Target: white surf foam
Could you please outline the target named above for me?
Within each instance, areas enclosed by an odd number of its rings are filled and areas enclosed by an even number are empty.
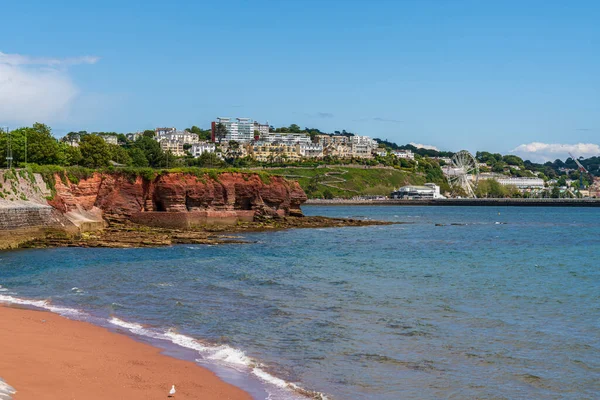
[[[0,378],[0,400],[8,400],[12,399],[12,395],[16,393],[15,389],[10,386],[4,381]]]
[[[168,341],[179,346],[193,350],[199,353],[202,357],[199,362],[207,360],[238,370],[242,369],[255,376],[268,385],[272,385],[279,392],[283,389],[290,394],[322,400],[327,400],[327,397],[319,393],[308,391],[293,383],[288,382],[265,371],[261,365],[246,355],[243,351],[227,345],[212,345],[201,342],[191,337],[178,333],[173,330],[162,331],[144,326],[140,324],[126,321],[113,316],[107,322],[127,330],[136,335]],[[60,315],[77,319],[85,318],[88,314],[76,309],[52,305],[48,300],[36,300],[26,299],[0,294],[0,302],[29,306],[44,309]],[[11,399],[10,395],[15,393],[13,389],[0,379],[0,400],[7,400]],[[289,398],[278,395],[268,396],[273,399]]]
[[[12,304],[24,305],[31,306],[48,310],[63,316],[73,316],[73,317],[85,315],[86,314],[76,309],[71,308],[52,305],[48,300],[33,300],[18,298],[13,296],[0,294],[0,302]]]
[[[165,334],[165,338],[175,344],[186,348],[194,350],[198,352],[203,353],[207,351],[209,347],[204,345],[198,341],[190,337],[171,331],[167,331]]]
[[[326,396],[322,394],[308,391],[293,383],[291,383],[272,375],[264,370],[259,363],[249,357],[242,351],[227,345],[210,345],[197,340],[189,336],[178,333],[173,330],[168,330],[164,332],[145,327],[139,324],[125,321],[113,316],[108,322],[128,330],[134,334],[168,341],[179,346],[198,352],[203,357],[195,361],[202,362],[208,360],[217,364],[222,365],[239,370],[244,370],[258,378],[268,385],[271,385],[278,389],[284,389],[290,394],[300,395],[321,400],[327,400]],[[274,399],[283,397],[271,397]]]
[[[128,330],[132,333],[137,335],[144,336],[152,338],[165,340],[164,335],[147,328],[140,324],[128,322],[112,316],[108,322],[112,324]]]

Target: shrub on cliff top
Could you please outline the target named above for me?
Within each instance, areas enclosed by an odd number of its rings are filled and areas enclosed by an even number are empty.
[[[128,177],[129,181],[133,183],[136,181],[137,177],[140,177],[145,180],[152,182],[157,177],[158,173],[157,171],[151,168],[147,167],[141,168],[130,167],[128,168],[123,168],[118,170],[118,172]]]
[[[93,169],[77,166],[74,166],[65,168],[66,173],[68,178],[71,183],[77,184],[82,179],[89,179],[96,171]]]

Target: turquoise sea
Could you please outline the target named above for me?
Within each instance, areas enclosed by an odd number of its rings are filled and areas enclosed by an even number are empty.
[[[349,228],[303,229],[242,235],[252,243],[212,246],[187,245],[149,249],[95,249],[69,248],[0,252],[0,301],[42,307],[67,316],[107,326],[163,348],[170,355],[193,360],[216,371],[222,378],[249,391],[257,399],[299,399],[301,388],[331,399],[599,399],[600,387],[600,210],[588,208],[305,206],[305,214],[405,222],[397,225]]]

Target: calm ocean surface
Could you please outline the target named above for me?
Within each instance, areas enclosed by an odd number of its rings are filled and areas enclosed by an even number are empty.
[[[185,245],[152,249],[92,249],[70,248],[0,252],[0,301],[38,305],[73,318],[87,320],[122,331],[159,346],[169,354],[198,361],[216,371],[223,378],[250,391],[256,399],[293,399],[299,396],[285,387],[287,381],[334,399],[600,399],[600,210],[579,208],[459,207],[333,207],[305,206],[305,214],[403,221],[411,224],[337,229],[306,229],[243,235],[253,244],[209,246]]]

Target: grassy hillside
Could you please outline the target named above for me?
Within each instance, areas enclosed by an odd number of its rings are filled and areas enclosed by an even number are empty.
[[[407,184],[425,184],[425,175],[396,169],[370,168],[351,168],[343,167],[321,168],[310,168],[290,167],[292,168],[268,169],[270,173],[283,176],[289,179],[297,180],[310,198],[328,198],[332,197],[349,198],[354,196],[377,195],[389,195],[394,189]]]

